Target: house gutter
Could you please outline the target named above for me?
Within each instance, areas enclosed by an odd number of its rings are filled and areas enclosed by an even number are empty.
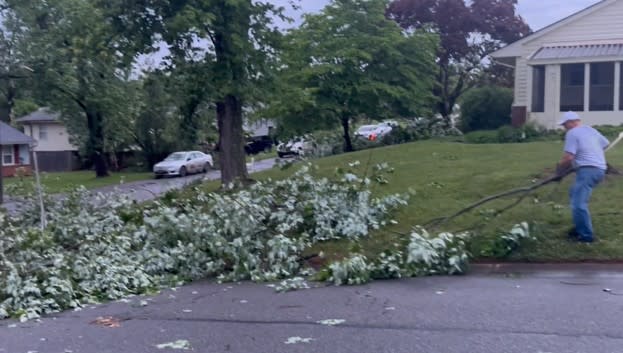
[[[496,64],[509,68],[513,69],[517,68],[513,65],[510,65],[497,60],[493,58],[491,58],[491,61]]]

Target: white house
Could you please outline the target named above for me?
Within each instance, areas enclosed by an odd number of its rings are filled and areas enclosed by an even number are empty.
[[[78,152],[78,148],[70,142],[70,136],[66,128],[60,120],[58,113],[53,112],[46,108],[41,108],[36,111],[23,117],[16,119],[16,121],[24,126],[24,133],[37,141],[36,146],[32,149],[37,152],[39,167],[40,171],[68,171],[77,169],[79,165]]]
[[[563,111],[577,111],[588,125],[623,125],[623,90],[621,86],[623,79],[623,0],[604,0],[534,33],[491,54],[493,61],[514,67],[515,73],[514,101],[512,111],[513,125],[521,125],[527,121],[532,121],[549,128],[556,128],[556,120]]]

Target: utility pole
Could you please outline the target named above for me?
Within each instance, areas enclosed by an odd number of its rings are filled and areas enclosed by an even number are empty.
[[[0,127],[0,205],[3,204],[3,178],[2,171],[3,167],[4,151],[4,147],[2,144],[2,136],[1,132],[2,130]]]

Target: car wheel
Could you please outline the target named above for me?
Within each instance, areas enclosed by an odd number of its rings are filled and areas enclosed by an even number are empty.
[[[206,163],[204,166],[203,172],[206,173],[210,172],[209,171],[212,167],[213,166],[209,163]]]
[[[182,166],[180,169],[179,174],[182,178],[183,177],[187,176],[187,170],[185,166]]]
[[[157,179],[161,179],[162,177],[162,175],[155,175],[154,178]]]

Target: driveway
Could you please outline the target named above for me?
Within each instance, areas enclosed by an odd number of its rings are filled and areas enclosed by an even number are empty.
[[[205,174],[192,175],[185,177],[157,179],[133,182],[94,189],[91,192],[100,192],[106,194],[110,194],[121,193],[129,195],[131,199],[140,202],[148,201],[156,198],[169,191],[183,188],[193,183],[203,180],[216,180],[220,179],[220,170],[212,170]],[[259,172],[273,168],[278,161],[274,158],[273,158],[246,164],[250,174]],[[14,213],[19,211],[19,206],[20,202],[17,200],[8,199],[5,203],[0,206],[5,208],[10,213]]]

